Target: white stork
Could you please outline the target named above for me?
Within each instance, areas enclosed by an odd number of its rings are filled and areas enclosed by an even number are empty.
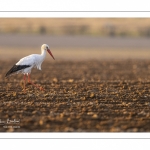
[[[32,84],[34,86],[40,89],[41,90],[43,90],[43,88],[35,84],[30,80],[30,76],[31,70],[34,66],[35,67],[39,70],[41,70],[41,65],[44,60],[46,56],[46,51],[51,55],[53,59],[55,59],[50,50],[49,46],[47,44],[43,44],[41,47],[41,54],[32,54],[21,59],[6,73],[5,77],[9,77],[8,76],[13,74],[16,73],[23,73],[24,75],[24,90],[25,92],[26,76],[28,77],[28,82]]]

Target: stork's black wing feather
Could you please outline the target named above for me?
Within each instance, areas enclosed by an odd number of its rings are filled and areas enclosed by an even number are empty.
[[[12,74],[20,70],[30,67],[30,65],[15,65],[6,73],[5,77],[7,77]]]

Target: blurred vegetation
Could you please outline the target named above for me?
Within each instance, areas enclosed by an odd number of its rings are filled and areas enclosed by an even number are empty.
[[[61,35],[82,35],[103,36],[118,36],[125,37],[123,36],[140,37],[138,36],[146,37],[150,37],[150,19],[148,18],[96,18],[0,18],[0,33],[13,33],[34,34],[40,34]]]

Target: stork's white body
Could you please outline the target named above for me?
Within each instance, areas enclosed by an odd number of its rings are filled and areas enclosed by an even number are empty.
[[[23,65],[29,65],[30,67],[17,71],[16,73],[30,74],[33,67],[39,69],[37,70],[41,70],[41,65],[44,60],[46,56],[46,51],[42,51],[42,53],[40,54],[32,54],[23,58],[19,60],[19,61],[15,64],[20,66]]]
[[[33,67],[35,67],[40,70],[41,70],[41,65],[44,60],[46,56],[46,51],[51,55],[53,59],[54,59],[54,58],[50,50],[48,45],[47,44],[43,44],[41,47],[41,54],[32,54],[21,59],[7,72],[6,77],[12,74],[17,73],[23,73],[24,75],[28,75],[30,74]]]

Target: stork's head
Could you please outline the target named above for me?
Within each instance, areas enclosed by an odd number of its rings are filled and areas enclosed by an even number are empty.
[[[41,47],[41,50],[45,50],[46,51],[51,55],[54,60],[55,60],[54,56],[52,54],[48,45],[47,44],[43,44]]]

